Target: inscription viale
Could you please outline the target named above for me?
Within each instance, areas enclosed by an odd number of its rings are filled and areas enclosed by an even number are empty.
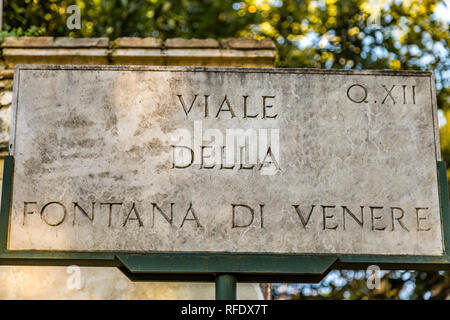
[[[261,112],[257,113],[249,114],[248,105],[249,95],[243,95],[239,98],[241,101],[241,106],[242,110],[241,117],[245,119],[249,118],[274,119],[279,115],[270,113],[273,113],[269,110],[274,106],[269,103],[277,97],[274,95],[264,95],[260,97],[256,97],[261,101]],[[220,98],[221,102],[218,106],[217,110],[212,117],[218,118],[228,115],[229,118],[234,118],[238,116],[236,112],[236,107],[232,107],[229,99],[226,94],[223,98]],[[189,106],[184,101],[183,95],[178,94],[177,96],[186,115],[188,117],[194,106],[200,94],[194,94],[191,102]],[[203,106],[204,112],[204,117],[206,118],[210,117],[210,95],[203,94],[204,100]],[[254,97],[250,97],[251,100],[255,99]]]
[[[25,66],[16,68],[11,151],[14,162],[8,249],[91,252],[219,252],[303,254],[421,255],[440,256],[444,254],[438,182],[437,163],[440,159],[436,108],[431,74],[426,72],[342,71],[279,69],[124,67],[42,67]]]

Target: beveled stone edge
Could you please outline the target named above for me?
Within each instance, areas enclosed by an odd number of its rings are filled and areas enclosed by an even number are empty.
[[[317,74],[329,74],[352,75],[370,75],[393,76],[403,76],[407,75],[412,76],[431,77],[434,73],[431,71],[409,70],[372,69],[357,70],[337,69],[292,68],[280,68],[274,67],[270,68],[266,67],[219,67],[197,66],[157,66],[135,65],[63,65],[41,64],[17,64],[14,69],[17,70],[26,70],[30,69],[39,70],[109,70],[152,71],[169,71],[204,72],[217,72],[221,71],[240,72],[276,73]]]

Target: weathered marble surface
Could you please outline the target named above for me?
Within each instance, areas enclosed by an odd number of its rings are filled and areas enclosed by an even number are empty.
[[[134,251],[188,251],[387,254],[416,255],[438,255],[443,254],[435,160],[439,158],[436,111],[433,102],[433,83],[429,73],[364,72],[261,69],[229,69],[130,67],[24,67],[16,68],[11,153],[15,158],[14,185],[9,242],[10,250],[34,249],[88,251],[109,250]],[[269,129],[279,134],[271,146],[280,170],[264,172],[257,167],[252,170],[220,169],[219,163],[212,169],[201,168],[199,157],[201,149],[193,147],[195,162],[187,168],[173,168],[173,145],[187,145],[177,134],[193,134],[200,123],[204,134],[210,128],[225,135],[227,129],[255,129]],[[245,227],[252,219],[246,207],[237,207],[234,224],[232,204],[249,206],[254,209],[253,223]],[[182,96],[186,109],[198,94],[191,111],[187,116],[178,94]],[[204,95],[208,95],[208,117],[205,117]],[[248,115],[256,118],[244,117],[244,97]],[[154,207],[153,202],[166,214],[166,218]],[[190,160],[186,152],[178,161]],[[170,204],[175,212],[170,224]],[[364,91],[363,86],[367,89],[367,102],[363,101]],[[362,205],[363,225],[358,222]],[[86,211],[73,207],[74,201]],[[94,219],[90,209],[94,201]],[[203,166],[212,165],[206,158]],[[353,218],[342,206],[353,212]],[[204,136],[203,146],[210,139]],[[122,203],[115,206],[101,203]],[[65,217],[61,204],[66,208]]]

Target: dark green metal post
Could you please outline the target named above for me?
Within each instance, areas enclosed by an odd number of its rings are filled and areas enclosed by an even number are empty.
[[[236,279],[233,275],[227,274],[222,274],[224,275],[219,275],[216,277],[215,284],[216,300],[236,300],[237,298],[236,283]]]

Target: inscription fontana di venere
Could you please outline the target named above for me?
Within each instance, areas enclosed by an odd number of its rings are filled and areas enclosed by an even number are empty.
[[[105,218],[99,218],[109,227],[113,227],[113,215],[117,226],[125,227],[134,220],[140,227],[144,227],[144,222],[150,220],[150,226],[155,228],[156,214],[171,226],[182,229],[186,221],[193,221],[196,227],[202,227],[199,217],[191,202],[185,208],[187,209],[178,215],[174,209],[176,204],[171,202],[169,213],[163,211],[157,203],[150,203],[151,209],[133,202],[128,205],[123,202],[92,202],[88,211],[77,202],[72,202],[71,223],[76,226],[77,215],[86,218],[90,221],[94,222],[96,208],[98,215],[99,207],[106,206],[107,210],[99,213]],[[401,207],[359,206],[358,214],[354,214],[347,206],[321,205],[315,211],[316,205],[310,205],[304,215],[299,205],[292,205],[291,211],[298,216],[299,225],[306,229],[314,212],[320,211],[322,229],[336,230],[338,227],[346,229],[346,217],[356,223],[364,230],[364,209],[368,210],[370,214],[370,221],[365,223],[369,225],[369,230],[386,230],[395,231],[397,227],[409,232],[409,230],[402,221],[405,216],[405,212]],[[30,209],[33,207],[38,209],[37,202],[24,202],[23,226],[29,214],[39,214],[43,222],[49,226],[60,226],[68,217],[68,210],[66,205],[57,201],[52,201],[45,204],[37,211]],[[258,204],[256,212],[257,217],[255,221],[255,209],[245,204],[231,204],[230,216],[231,228],[248,228],[257,220],[258,227],[264,228],[264,209],[267,204]],[[427,216],[426,212],[429,208],[424,207],[414,208],[416,219],[414,227],[417,231],[430,231],[431,227],[425,227]],[[341,212],[340,223],[335,220],[340,218],[335,217],[336,208]],[[59,214],[55,214],[55,211],[50,209],[50,205],[59,208]],[[122,209],[127,212],[123,217],[119,214]],[[144,217],[141,213],[148,215],[150,212],[151,218]],[[114,206],[119,209],[113,214]],[[181,221],[178,227],[177,220]]]
[[[391,255],[443,255],[442,235],[436,161],[440,160],[434,87],[431,74],[419,72],[282,70],[270,69],[135,67],[91,67],[21,66],[16,68],[11,154],[14,158],[13,189],[8,248],[12,250],[97,251],[169,251],[384,254]]]

